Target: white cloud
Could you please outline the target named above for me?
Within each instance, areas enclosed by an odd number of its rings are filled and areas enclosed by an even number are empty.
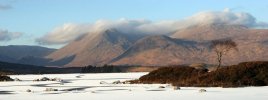
[[[71,24],[73,23],[64,24],[63,26],[57,27],[52,31],[48,33],[42,37],[35,40],[40,44],[47,45],[61,44],[65,44],[70,42],[76,39],[85,34],[96,33],[103,31],[107,29],[114,28],[119,30],[125,33],[134,33],[139,31],[135,28],[143,24],[150,23],[145,20],[133,20],[121,19],[117,21],[101,20],[99,20],[92,24]]]
[[[251,28],[262,27],[267,27],[267,23],[259,22],[257,22],[255,17],[248,13],[242,12],[233,12],[229,9],[224,9],[223,11],[215,12],[201,12],[194,15],[187,19],[186,22],[192,22],[192,24],[210,24],[217,23],[235,25],[241,25],[246,26]]]
[[[105,30],[110,28],[114,28],[122,32],[131,34],[136,33],[159,34],[165,34],[173,32],[182,28],[184,28],[195,25],[210,24],[219,24],[238,25],[242,25],[251,28],[267,27],[268,25],[267,23],[263,22],[258,22],[255,17],[248,13],[242,12],[233,12],[229,9],[228,8],[221,11],[212,11],[200,12],[194,15],[189,17],[182,20],[177,20],[161,21],[155,22],[148,20],[140,19],[142,20],[136,20],[120,19],[116,21],[104,20],[99,20],[94,23],[80,24],[65,24],[62,26],[55,28],[53,31],[48,33],[42,37],[36,40],[41,44],[45,44],[49,45],[54,44],[64,44],[68,43],[85,34],[95,33],[93,32]]]
[[[0,29],[0,41],[8,41],[13,39],[18,38],[22,36],[22,33],[18,32],[10,32],[7,30]]]
[[[48,33],[42,37],[36,40],[39,44],[48,44],[46,45],[55,44],[63,44],[67,43],[71,41],[88,32],[89,32],[90,28],[91,25],[87,24],[74,24],[70,23],[68,24],[64,24],[63,26],[55,28],[53,31]]]

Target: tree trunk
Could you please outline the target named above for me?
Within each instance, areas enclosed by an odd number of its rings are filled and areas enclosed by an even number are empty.
[[[222,54],[220,51],[217,55],[218,57],[218,65],[216,70],[218,70],[221,66]]]

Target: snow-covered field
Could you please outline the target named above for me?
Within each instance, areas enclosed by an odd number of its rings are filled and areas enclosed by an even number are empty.
[[[235,88],[208,88],[186,87],[181,87],[181,90],[175,90],[170,86],[166,84],[166,85],[155,84],[151,85],[145,84],[111,84],[112,82],[120,80],[121,81],[136,79],[147,73],[104,73],[100,74],[56,74],[34,75],[14,75],[10,77],[14,78],[18,78],[23,81],[7,82],[0,82],[0,100],[268,100],[268,87],[257,87]],[[35,79],[43,77],[54,78],[59,78],[63,80],[62,82],[56,81],[32,81]],[[47,88],[59,89],[57,91],[43,91]],[[199,90],[202,89],[206,89],[207,92],[200,93]],[[31,90],[31,92],[26,92],[27,88]],[[167,88],[159,88],[159,86],[164,86]],[[100,82],[105,83],[100,85]]]

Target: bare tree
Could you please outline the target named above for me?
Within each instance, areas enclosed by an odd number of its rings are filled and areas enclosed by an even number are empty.
[[[218,63],[217,70],[221,67],[222,60],[222,56],[227,54],[230,50],[234,49],[237,50],[237,45],[233,40],[229,39],[224,39],[222,40],[215,40],[211,41],[211,43],[210,47],[217,55],[217,59]]]

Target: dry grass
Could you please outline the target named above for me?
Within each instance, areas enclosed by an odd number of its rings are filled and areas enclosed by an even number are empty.
[[[160,68],[157,70],[153,71],[137,80],[131,81],[134,83],[170,83],[174,85],[175,86],[188,86],[209,87],[233,87],[254,86],[264,86],[268,85],[268,62],[265,62],[257,61],[255,62],[246,62],[235,65],[223,67],[216,71],[208,72],[208,70],[201,69],[197,69],[185,66],[177,67],[168,67]]]
[[[127,70],[127,72],[150,72],[158,69],[158,67],[150,67],[143,66],[139,67],[132,67]]]

